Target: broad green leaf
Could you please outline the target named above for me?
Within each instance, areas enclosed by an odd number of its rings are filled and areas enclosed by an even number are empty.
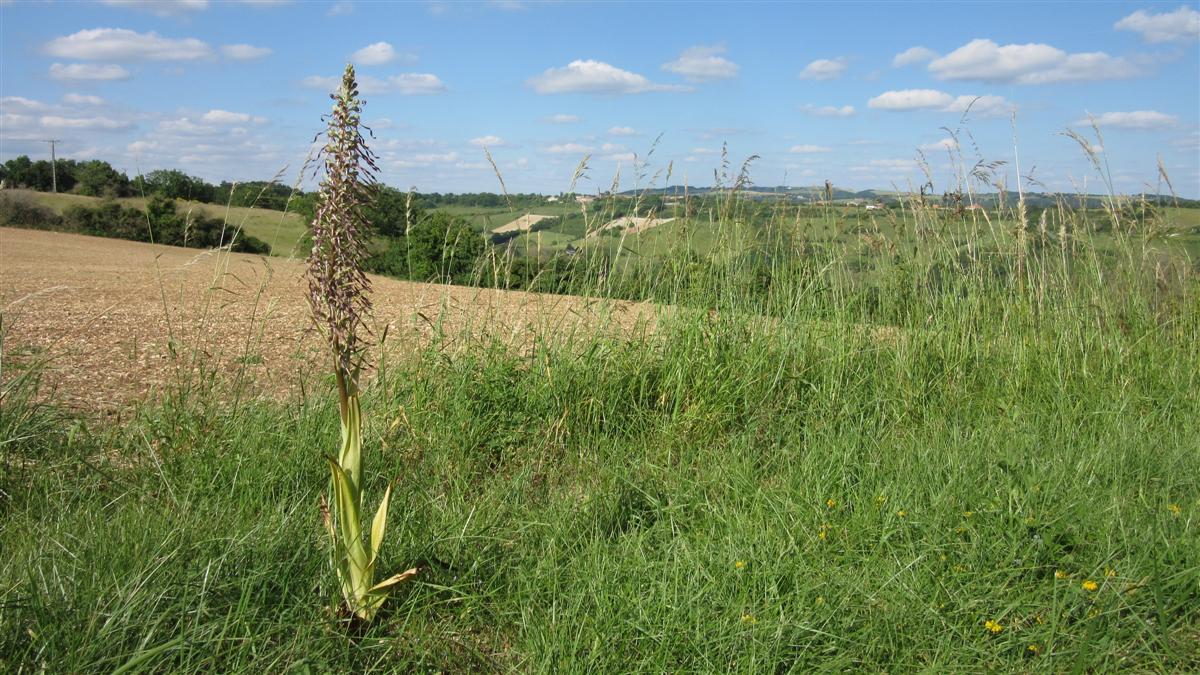
[[[377,593],[415,577],[419,573],[419,568],[412,568],[401,573],[395,575],[385,580],[380,582],[369,589],[367,593]]]
[[[370,560],[370,564],[374,564],[378,557],[385,533],[391,490],[391,485],[389,485],[375,514],[371,528],[370,537],[371,555]]]

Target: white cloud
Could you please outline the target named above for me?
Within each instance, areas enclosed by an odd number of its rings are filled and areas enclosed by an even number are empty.
[[[869,100],[868,107],[875,109],[894,111],[927,110],[932,109],[943,109],[954,102],[954,97],[944,92],[928,89],[903,90],[887,91]]]
[[[698,155],[711,155],[718,154],[720,151],[710,148],[700,147],[696,147],[691,150],[691,154]]]
[[[545,120],[548,122],[558,124],[568,124],[580,122],[580,116],[569,114],[560,114],[562,113],[552,115]]]
[[[42,127],[49,129],[79,130],[114,131],[130,129],[134,126],[130,122],[115,120],[104,117],[73,118],[54,115],[40,117],[40,123]]]
[[[790,153],[795,154],[809,154],[830,152],[831,148],[829,147],[809,144],[793,145],[789,150]]]
[[[405,73],[381,78],[365,75],[358,78],[359,90],[367,95],[397,93],[403,95],[427,95],[443,93],[447,89],[445,85],[435,74]],[[305,77],[301,82],[306,86],[332,92],[340,86],[342,80],[338,77],[314,76]]]
[[[255,60],[269,55],[273,52],[270,48],[254,46],[247,44],[230,44],[219,47],[221,52],[227,59],[238,61],[246,61]]]
[[[704,82],[735,77],[739,70],[739,66],[719,55],[725,53],[726,48],[722,46],[696,46],[685,49],[678,58],[660,66],[663,70],[681,75],[689,82]]]
[[[487,135],[474,138],[468,142],[472,145],[483,147],[496,147],[505,145],[505,141],[501,137],[494,135]]]
[[[954,139],[949,137],[933,143],[923,144],[919,146],[919,149],[926,152],[945,151],[950,150],[956,150],[959,146],[958,142]]]
[[[349,14],[354,11],[354,4],[348,0],[340,0],[334,3],[327,12],[327,16],[337,16]]]
[[[1200,11],[1187,6],[1182,6],[1175,10],[1159,14],[1152,14],[1142,10],[1138,10],[1116,22],[1113,27],[1118,30],[1128,30],[1138,33],[1145,42],[1156,43],[1193,40],[1200,37]]]
[[[856,111],[853,106],[847,105],[839,107],[835,106],[818,106],[807,104],[799,107],[800,111],[813,116],[820,117],[849,117],[854,115]]]
[[[933,60],[939,56],[935,51],[922,46],[915,46],[897,54],[892,61],[893,67],[900,67]]]
[[[846,64],[845,59],[840,57],[836,59],[822,59],[814,60],[806,66],[799,76],[801,79],[812,80],[828,80],[835,79],[841,76],[846,68]]]
[[[1090,125],[1093,121],[1103,129],[1107,127],[1118,128],[1147,130],[1152,129],[1168,129],[1176,126],[1179,121],[1178,117],[1160,112],[1149,110],[1118,112],[1107,112],[1075,121],[1075,125]]]
[[[128,79],[130,75],[129,71],[119,65],[111,64],[65,64],[55,63],[50,66],[49,74],[52,79],[63,81],[111,81]]]
[[[52,39],[44,47],[45,53],[56,57],[86,60],[103,60],[133,62],[140,61],[182,61],[209,58],[213,52],[206,43],[195,38],[173,39],[163,37],[154,32],[140,33],[126,29],[98,28],[81,30],[73,34]]]
[[[555,154],[585,154],[593,151],[594,148],[576,143],[564,143],[549,146],[544,149],[546,153]]]
[[[580,93],[603,94],[631,94],[660,91],[688,91],[688,87],[653,83],[644,76],[618,68],[606,63],[589,59],[573,61],[563,68],[550,68],[541,74],[528,80],[527,84],[540,94]]]
[[[47,104],[39,101],[18,96],[7,96],[0,99],[0,108],[7,112],[11,112],[15,110],[19,112],[34,112],[46,110],[51,107]]]
[[[864,165],[851,166],[848,170],[858,173],[867,173],[880,175],[885,174],[891,174],[898,171],[910,171],[915,170],[919,167],[914,159],[872,159]]]
[[[1125,78],[1138,74],[1139,69],[1125,58],[1111,56],[1103,52],[1070,53],[1046,44],[1013,44],[1001,46],[988,39],[975,39],[950,53],[929,63],[928,70],[942,80],[974,80],[997,83],[1038,84]]]
[[[64,103],[75,105],[101,105],[105,102],[101,97],[93,95],[84,95],[72,93],[67,93],[63,98]]]
[[[417,154],[410,157],[411,161],[423,164],[450,163],[458,162],[460,155],[456,152],[449,152],[445,153],[437,153]]]
[[[205,113],[200,119],[204,122],[214,124],[244,124],[252,122],[257,123],[262,123],[267,122],[265,118],[249,115],[251,114],[233,112],[217,109],[213,109]]]
[[[868,107],[874,109],[899,112],[920,110],[961,113],[969,111],[975,114],[985,116],[996,116],[1008,114],[1014,109],[1013,105],[1002,97],[991,95],[980,96],[964,95],[956,97],[938,90],[924,89],[887,91],[869,100]]]
[[[127,8],[146,11],[158,16],[171,16],[180,15],[190,12],[207,10],[209,4],[208,0],[101,0],[102,4],[109,6]]]
[[[612,136],[636,136],[638,132],[634,128],[627,126],[615,126],[608,129],[607,133]]]
[[[381,41],[369,45],[357,51],[352,55],[351,60],[358,65],[368,66],[383,65],[400,58],[407,62],[411,62],[415,59],[410,55],[398,53],[391,44]]]

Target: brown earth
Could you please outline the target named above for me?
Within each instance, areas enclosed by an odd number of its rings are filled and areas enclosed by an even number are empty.
[[[119,410],[136,401],[162,396],[167,388],[184,382],[201,383],[214,378],[249,383],[254,394],[282,396],[329,369],[322,342],[310,323],[302,261],[181,248],[67,234],[0,228],[0,316],[3,334],[0,377],[7,379],[35,363],[45,364],[44,380],[66,405],[93,412]],[[500,341],[523,350],[538,340],[567,340],[582,331],[628,334],[645,328],[654,318],[650,305],[408,282],[373,276],[373,333],[388,353],[428,345],[436,335],[439,349],[454,350],[474,342]]]

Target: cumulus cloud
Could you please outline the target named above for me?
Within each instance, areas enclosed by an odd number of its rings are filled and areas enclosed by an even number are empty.
[[[157,16],[174,16],[207,9],[209,5],[208,0],[101,0],[101,4],[108,6],[134,9],[149,12]]]
[[[268,56],[273,52],[270,48],[254,46],[247,44],[230,44],[219,47],[221,52],[227,59],[238,61],[247,61],[254,60]]]
[[[892,61],[893,67],[901,67],[933,60],[939,56],[935,51],[922,46],[915,46],[897,54]]]
[[[687,86],[659,84],[650,81],[645,76],[621,69],[606,63],[589,59],[573,61],[563,68],[550,68],[541,74],[528,80],[527,84],[540,94],[581,93],[616,95],[666,91],[688,91]]]
[[[1179,117],[1152,110],[1139,110],[1141,111],[1117,112],[1107,112],[1077,120],[1075,125],[1090,125],[1094,122],[1102,128],[1110,127],[1117,128],[1146,130],[1159,129],[1167,129],[1175,127],[1179,121]]]
[[[939,151],[956,150],[959,146],[958,142],[953,138],[948,137],[936,142],[932,143],[923,144],[919,146],[919,149],[926,152]]]
[[[495,135],[487,135],[474,138],[468,142],[472,145],[483,147],[497,147],[505,144],[504,140],[500,137]]]
[[[812,80],[828,80],[835,79],[841,76],[846,68],[846,64],[845,59],[840,57],[835,59],[820,59],[813,61],[806,66],[799,76],[801,79]]]
[[[68,117],[55,115],[49,115],[40,117],[40,125],[47,129],[76,130],[103,131],[117,131],[131,129],[134,125],[130,122],[103,117],[91,116],[83,118]]]
[[[818,117],[849,117],[854,115],[856,111],[853,106],[847,105],[839,107],[835,106],[818,106],[808,104],[800,106],[799,110],[807,114]]]
[[[105,102],[101,97],[93,95],[85,95],[69,93],[63,96],[63,102],[68,104],[77,105],[101,105]]]
[[[399,59],[409,63],[415,60],[411,55],[398,53],[392,45],[384,41],[380,41],[367,46],[353,53],[351,60],[357,64],[367,66],[383,65]]]
[[[50,77],[54,80],[83,82],[90,81],[111,81],[128,79],[131,73],[121,66],[113,64],[67,64],[53,63],[49,70]]]
[[[203,122],[215,124],[231,124],[264,123],[267,119],[244,113],[233,112],[217,109],[213,109],[205,113],[201,118]]]
[[[615,126],[608,129],[607,133],[612,136],[636,136],[638,132],[634,128],[627,126]]]
[[[1200,38],[1200,11],[1184,5],[1173,11],[1155,14],[1140,9],[1113,24],[1115,29],[1132,31],[1140,35],[1145,42],[1158,43],[1195,40]]]
[[[14,112],[21,113],[42,111],[51,108],[48,104],[35,100],[18,96],[8,96],[0,98],[0,108],[7,112]]]
[[[740,66],[719,55],[725,53],[726,48],[722,46],[696,46],[685,49],[678,58],[661,66],[662,70],[682,75],[687,81],[696,83],[733,78],[738,74]]]
[[[592,147],[577,143],[565,143],[548,146],[544,149],[546,153],[555,154],[585,154],[593,151]]]
[[[1132,63],[1121,57],[1114,57],[1102,52],[1092,52],[1071,54],[1050,45],[1037,43],[1001,45],[986,39],[975,39],[946,55],[929,62],[928,70],[942,80],[973,80],[997,83],[1032,84],[1048,84],[1061,82],[1127,78],[1136,75],[1141,71]]]
[[[55,38],[44,45],[43,51],[51,56],[83,60],[102,60],[124,62],[155,61],[184,61],[212,57],[212,51],[206,43],[194,38],[173,39],[163,37],[154,32],[140,33],[128,29],[106,28],[81,30],[71,35]]]
[[[434,74],[404,73],[381,78],[365,75],[358,77],[358,83],[361,92],[368,95],[397,93],[403,95],[429,95],[442,93],[447,90],[446,85]],[[305,77],[301,82],[306,86],[331,92],[340,86],[341,81],[339,77],[314,76]]]
[[[580,116],[569,114],[560,114],[562,113],[552,115],[546,118],[545,121],[556,124],[568,124],[580,122]]]
[[[982,116],[995,116],[1009,114],[1015,107],[1003,97],[991,95],[980,96],[964,95],[956,97],[945,92],[929,89],[910,89],[904,90],[887,91],[869,100],[868,107],[874,109],[898,112],[913,111],[934,111],[963,113],[969,111]]]
[[[795,154],[809,154],[830,152],[831,148],[829,147],[809,144],[793,145],[789,150],[790,153]]]

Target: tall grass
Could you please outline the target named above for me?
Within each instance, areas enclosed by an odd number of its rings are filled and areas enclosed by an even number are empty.
[[[1191,262],[1166,255],[1158,212],[1126,209],[1116,194],[1101,217],[1070,202],[1022,221],[1019,200],[1004,212],[945,214],[912,195],[882,223],[850,221],[827,205],[830,228],[861,228],[852,238],[819,235],[788,206],[762,206],[731,191],[709,209],[682,212],[684,233],[714,227],[719,245],[704,256],[681,249],[653,269],[633,257],[577,257],[591,286],[568,289],[598,298],[642,298],[660,303],[652,330],[616,338],[606,329],[565,339],[548,329],[518,349],[489,334],[389,355],[363,396],[368,438],[380,438],[363,490],[380,491],[397,475],[391,509],[407,514],[390,532],[384,563],[420,561],[424,577],[400,589],[369,626],[350,633],[321,607],[339,592],[326,570],[314,505],[328,481],[321,454],[336,427],[333,403],[323,398],[229,404],[218,389],[171,407],[146,406],[127,424],[47,437],[23,396],[6,400],[9,475],[0,530],[0,667],[7,671],[655,671],[1189,671],[1200,669],[1200,420],[1200,285]]]

